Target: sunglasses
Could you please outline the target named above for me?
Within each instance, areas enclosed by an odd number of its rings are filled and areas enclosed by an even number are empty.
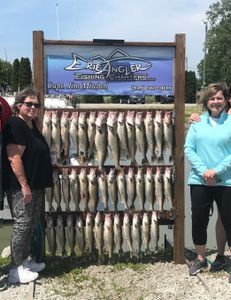
[[[25,104],[27,108],[32,108],[33,105],[34,107],[34,108],[38,109],[42,106],[38,103],[28,102],[23,102],[23,104]]]

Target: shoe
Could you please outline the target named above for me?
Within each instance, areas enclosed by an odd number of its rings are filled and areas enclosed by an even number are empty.
[[[8,280],[10,284],[25,283],[27,283],[36,280],[38,276],[38,273],[29,271],[29,270],[24,268],[23,265],[21,265],[15,268],[12,268],[9,273],[9,277]]]
[[[202,270],[207,268],[208,266],[207,261],[206,259],[202,261],[197,258],[193,261],[193,262],[189,268],[189,275],[192,276],[196,275],[198,273]]]
[[[215,259],[211,265],[210,270],[212,272],[216,272],[221,270],[224,269],[225,265],[226,266],[225,256],[224,255],[220,255],[218,253]]]
[[[23,264],[24,268],[25,268],[31,271],[32,272],[38,272],[42,271],[45,267],[45,263],[41,262],[42,263],[37,263],[33,260],[31,259],[28,259],[24,260]]]

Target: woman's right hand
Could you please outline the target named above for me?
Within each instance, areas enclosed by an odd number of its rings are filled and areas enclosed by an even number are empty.
[[[193,112],[190,116],[188,121],[189,123],[190,124],[194,122],[200,122],[201,120],[200,116],[198,114],[194,113]]]
[[[30,185],[26,185],[22,187],[21,190],[23,195],[24,203],[26,204],[31,202],[32,200],[32,195],[31,190],[29,186]]]

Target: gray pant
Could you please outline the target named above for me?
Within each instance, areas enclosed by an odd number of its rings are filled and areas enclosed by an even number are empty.
[[[8,201],[12,216],[14,220],[11,239],[11,251],[12,265],[17,266],[21,265],[24,260],[28,257],[29,253],[31,240],[35,230],[36,226],[38,223],[44,198],[44,190],[32,190],[32,201],[27,204],[24,203],[23,196],[21,190],[9,190],[6,192]]]

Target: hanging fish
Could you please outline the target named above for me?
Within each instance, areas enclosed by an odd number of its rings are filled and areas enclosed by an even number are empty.
[[[54,170],[53,168],[53,193],[55,201],[57,205],[57,211],[61,211],[61,185],[59,176],[60,174],[59,170],[55,168]]]
[[[141,252],[141,246],[142,242],[141,237],[140,218],[138,213],[134,213],[133,215],[132,222],[132,231],[133,249],[137,248],[137,258]],[[137,247],[135,247],[134,248],[135,242]]]
[[[109,260],[109,264],[112,260],[113,253],[114,247],[114,243],[113,228],[113,224],[112,215],[107,213],[105,214],[104,227],[104,231],[103,235],[104,237],[104,242],[105,248],[108,253]]]
[[[79,207],[80,201],[80,187],[79,180],[76,168],[72,168],[70,176],[70,187],[72,199],[75,205],[75,211],[80,211],[80,205]]]
[[[122,253],[122,246],[123,242],[122,233],[122,224],[121,220],[120,215],[119,213],[115,213],[114,218],[113,228],[114,238],[115,245],[118,250],[119,257]]]
[[[109,208],[108,203],[108,191],[107,176],[105,172],[103,171],[98,173],[98,187],[101,201],[102,201],[104,209],[106,212]]]
[[[103,221],[102,216],[100,212],[97,212],[96,216],[95,217],[94,233],[94,237],[96,245],[96,247],[98,251],[98,258],[99,262],[101,262],[103,258],[103,248],[104,244],[103,231],[104,233]]]
[[[126,181],[125,174],[123,169],[121,169],[118,174],[117,176],[117,180],[118,192],[120,199],[121,203],[123,204],[125,209],[127,209],[129,208],[127,202],[127,198],[126,185]]]
[[[163,182],[163,178],[162,169],[161,167],[157,167],[156,169],[156,173],[154,178],[155,184],[155,202],[157,202],[159,207],[159,210],[162,211],[163,211],[164,197],[164,192],[163,187],[164,189]]]
[[[87,127],[87,121],[86,112],[80,112],[78,122],[78,133],[79,149],[78,153],[79,157],[79,163],[83,166],[86,162],[88,158],[88,146]]]
[[[116,170],[113,168],[111,168],[109,173],[108,176],[108,190],[109,196],[111,200],[113,209],[115,211],[117,211],[118,197],[118,190],[116,176]]]
[[[150,223],[149,216],[148,212],[144,212],[142,218],[142,239],[143,241],[144,251],[146,254],[150,251],[149,247],[150,239]]]
[[[93,217],[91,213],[89,211],[86,216],[86,220],[85,237],[85,246],[88,250],[88,251],[91,255],[93,252],[93,243],[94,239],[93,228]]]
[[[51,146],[51,142],[52,128],[52,123],[51,119],[52,111],[45,110],[43,120],[43,124],[42,133],[49,147]]]
[[[76,218],[75,233],[76,241],[80,251],[82,257],[84,255],[85,243],[85,239],[84,228],[83,221],[81,215],[77,215]]]
[[[163,123],[164,141],[164,145],[165,149],[168,149],[170,154],[169,155],[169,161],[172,161],[174,153],[173,154],[174,148],[174,133],[173,116],[172,117],[173,113],[172,111],[166,111],[164,117]]]
[[[68,242],[70,249],[70,254],[71,256],[75,256],[76,255],[75,252],[75,234],[74,223],[73,216],[72,214],[68,214],[67,219],[66,234]]]
[[[146,171],[145,184],[145,191],[146,201],[149,205],[150,206],[150,210],[154,210],[155,191],[155,188],[153,174],[153,168],[149,167],[148,167]]]
[[[143,112],[136,112],[135,121],[135,128],[136,142],[141,153],[142,159],[142,165],[148,164],[149,163],[146,155],[147,153],[147,144],[146,140],[144,123],[143,116]]]
[[[135,207],[134,204],[136,197],[136,181],[134,169],[133,167],[129,167],[127,177],[127,189],[128,205],[130,205],[130,208],[134,208]]]
[[[97,156],[97,159],[99,163],[99,169],[102,170],[103,170],[104,163],[106,159],[107,153],[107,129],[106,125],[107,117],[107,113],[105,112],[100,111],[98,114],[96,121],[96,127],[95,144]]]
[[[124,214],[123,223],[123,234],[124,240],[126,244],[126,247],[127,245],[130,252],[130,256],[132,259],[133,253],[132,239],[131,232],[131,225],[130,216],[129,214],[125,212]]]
[[[98,202],[98,184],[97,180],[96,169],[95,168],[91,168],[88,177],[88,183],[89,199],[88,204],[90,211],[94,212],[97,210]]]
[[[88,152],[88,156],[90,160],[93,159],[95,150],[95,144],[96,126],[96,113],[95,111],[91,111],[87,120],[88,130],[87,128],[88,141],[89,147]]]
[[[174,182],[173,169],[169,167],[165,167],[165,171],[163,175],[164,194],[165,201],[168,201],[169,205],[169,209],[172,210],[174,206]]]
[[[155,137],[156,143],[155,154],[156,152],[158,162],[164,161],[163,160],[163,122],[162,111],[158,110],[157,109],[154,121]]]
[[[78,154],[78,113],[77,111],[73,111],[71,115],[70,121],[69,136],[69,141],[70,149],[75,152],[74,153]]]
[[[153,118],[152,113],[151,111],[147,111],[146,114],[146,116],[144,120],[145,129],[145,133],[148,147],[150,151],[151,155],[151,161],[154,162],[156,158],[155,149],[155,137],[154,126],[154,122]]]
[[[151,235],[154,247],[155,252],[158,248],[159,236],[159,229],[157,213],[158,212],[154,211],[152,212],[151,223]]]
[[[145,200],[145,183],[144,179],[143,168],[141,167],[139,167],[137,172],[136,179],[136,188],[137,196],[140,202],[141,210],[144,210]]]
[[[49,248],[52,257],[55,257],[57,246],[56,237],[56,233],[54,223],[53,217],[50,215],[47,216],[46,225],[46,234]]]
[[[129,156],[131,160],[131,165],[137,165],[135,157],[136,155],[136,148],[135,131],[135,111],[129,111],[127,112],[126,121],[126,127],[127,131],[128,143]]]
[[[67,255],[65,247],[66,247],[66,241],[65,230],[63,222],[63,218],[62,215],[58,215],[57,218],[56,229],[56,233],[58,237],[59,242],[61,247],[61,252],[63,257],[66,257]]]
[[[68,213],[70,210],[70,187],[69,172],[68,168],[62,168],[62,194],[65,205],[65,209]]]
[[[53,187],[48,187],[46,188],[45,189],[45,197],[48,204],[48,210],[49,212],[54,211],[54,208],[52,204],[53,198]]]
[[[128,159],[129,155],[128,140],[126,125],[125,122],[125,112],[119,112],[119,114],[117,120],[117,133],[118,135],[120,148],[121,152],[124,152],[124,154]]]
[[[85,168],[81,168],[79,176],[80,190],[80,200],[82,204],[82,207],[83,211],[87,211],[88,209],[88,201],[89,197],[88,190],[88,186],[87,169]]]
[[[60,121],[57,109],[55,112],[53,109],[52,114],[52,145],[54,145],[54,148],[56,152],[57,161],[60,162],[61,162],[61,132]]]
[[[119,139],[117,133],[117,112],[115,111],[109,111],[109,114],[107,120],[107,124],[108,142],[108,149],[109,147],[111,157],[115,164],[115,168],[118,169],[120,169],[120,152]]]
[[[61,154],[62,152],[63,161],[66,162],[68,158],[69,150],[69,112],[67,111],[63,111],[61,118],[61,143],[62,147]]]

